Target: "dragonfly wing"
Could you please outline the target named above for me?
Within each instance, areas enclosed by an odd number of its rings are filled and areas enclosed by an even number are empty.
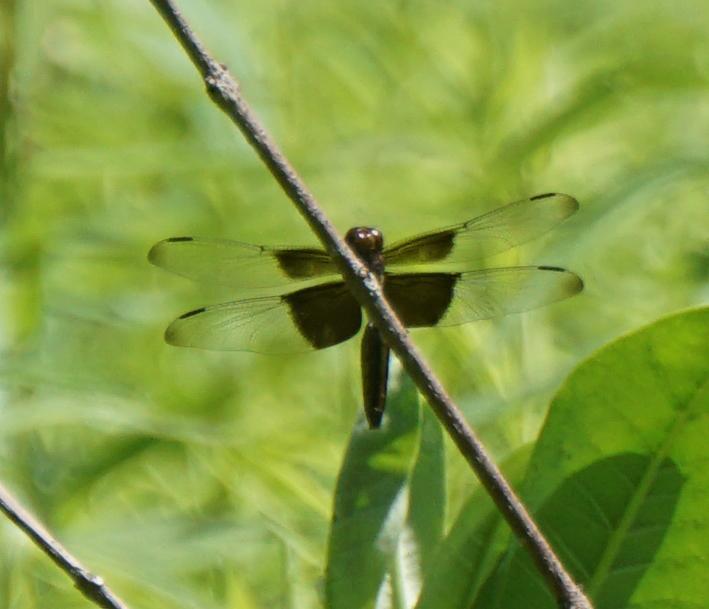
[[[424,264],[435,262],[471,262],[501,252],[543,235],[578,210],[578,202],[568,195],[557,193],[547,193],[512,203],[494,210],[463,223],[427,233],[394,244],[384,250],[385,265]]]
[[[336,270],[331,258],[322,250],[310,248],[267,247],[227,240],[205,238],[175,237],[161,241],[153,246],[147,256],[150,262],[166,270],[198,281],[215,283],[240,288],[260,288],[275,287],[291,280],[301,280],[335,274]]]
[[[280,296],[247,299],[201,308],[184,314],[170,324],[165,333],[165,341],[173,345],[225,351],[248,351],[264,353],[293,353],[325,348],[341,342],[356,334],[361,325],[361,309],[349,291],[341,281],[303,289]]]
[[[583,282],[576,274],[562,268],[543,266],[526,266],[489,269],[459,273],[416,273],[387,276],[384,283],[385,294],[404,324],[409,327],[444,326],[457,325],[483,319],[489,319],[534,309],[569,297],[583,290]]]

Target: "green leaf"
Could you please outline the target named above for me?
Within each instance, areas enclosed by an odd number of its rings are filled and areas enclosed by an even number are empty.
[[[445,480],[445,464],[442,429],[431,409],[424,405],[418,455],[410,481],[410,504],[408,521],[416,539],[417,551],[419,558],[420,568],[423,573],[428,571],[435,550],[442,539],[445,516],[446,493]]]
[[[369,431],[361,420],[351,437],[337,485],[326,572],[326,594],[328,609],[362,609],[377,607],[411,607],[420,591],[422,568],[441,539],[444,515],[443,510],[445,496],[443,446],[440,428],[430,412],[422,415],[414,386],[405,376],[401,387],[391,395],[387,406],[388,416],[380,431]]]
[[[609,344],[576,369],[556,396],[529,466],[524,494],[541,527],[563,561],[591,597],[597,609],[675,607],[703,607],[709,594],[705,557],[709,555],[709,535],[704,497],[709,489],[709,474],[705,466],[709,421],[709,308],[671,316]],[[549,609],[557,606],[525,551],[516,544],[493,572],[474,606],[478,608]]]
[[[444,541],[437,548],[434,559],[426,570],[424,583],[416,609],[437,609],[441,607],[468,607],[482,584],[508,543],[511,533],[484,489],[478,486],[461,509]],[[509,458],[502,468],[508,480],[520,480],[530,457],[530,447],[526,447]]]
[[[420,594],[424,575],[431,567],[436,549],[439,545],[443,536],[446,498],[445,481],[445,468],[442,429],[432,410],[424,406],[422,414],[421,432],[417,458],[409,482],[409,508],[406,522],[401,532],[396,553],[390,561],[391,591],[396,601],[395,607],[413,607]]]

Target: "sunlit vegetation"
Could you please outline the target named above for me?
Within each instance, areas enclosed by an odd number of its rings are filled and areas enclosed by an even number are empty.
[[[0,14],[0,478],[54,533],[133,608],[312,608],[326,605],[328,544],[336,481],[353,426],[361,419],[357,340],[304,357],[211,352],[171,347],[161,337],[168,322],[189,309],[243,296],[218,286],[195,284],[152,267],[145,258],[152,243],[173,235],[195,235],[271,244],[314,244],[305,224],[235,129],[205,95],[200,79],[149,2],[139,0],[30,2],[3,0]],[[567,266],[583,277],[586,289],[579,296],[530,313],[448,329],[415,331],[415,339],[486,444],[519,482],[528,463],[544,469],[558,458],[547,444],[533,452],[552,398],[573,369],[604,344],[668,314],[709,301],[709,146],[709,8],[705,2],[576,2],[401,1],[389,2],[260,0],[182,2],[185,13],[217,58],[230,66],[250,102],[341,231],[358,224],[379,226],[389,240],[465,220],[503,203],[550,190],[577,197],[581,211],[548,236],[490,261],[490,265],[543,264]],[[0,607],[13,609],[88,607],[67,578],[5,521],[0,526]],[[447,532],[473,494],[484,510],[491,509],[459,455],[445,445],[446,485],[431,490],[447,500],[440,527]],[[601,475],[589,458],[558,474],[544,491],[568,492],[568,477]],[[566,384],[554,403],[563,421]],[[530,493],[540,509],[549,497]]]

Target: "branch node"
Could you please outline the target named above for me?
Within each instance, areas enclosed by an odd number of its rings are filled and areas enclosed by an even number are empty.
[[[125,605],[119,600],[105,584],[103,579],[86,570],[60,543],[49,534],[39,522],[32,517],[0,483],[0,510],[26,534],[53,562],[72,579],[74,585],[85,597],[101,607],[107,609],[128,609]]]
[[[86,570],[80,569],[75,576],[75,587],[85,594],[93,595],[104,590],[105,585],[103,580],[101,577],[97,576]]]
[[[234,98],[240,97],[239,87],[237,83],[230,74],[225,64],[217,64],[215,61],[208,73],[204,78],[207,91],[210,97],[216,97],[224,101],[228,101]]]

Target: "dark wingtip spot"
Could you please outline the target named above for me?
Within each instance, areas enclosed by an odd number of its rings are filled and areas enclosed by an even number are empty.
[[[204,312],[206,311],[206,307],[202,307],[185,313],[177,318],[180,319],[185,319]]]
[[[550,193],[545,193],[536,195],[531,197],[530,198],[531,201],[543,199],[555,196],[558,193],[548,192]]]
[[[540,270],[552,271],[557,272],[567,272],[566,269],[560,267],[552,266],[538,266],[537,268]]]
[[[560,195],[567,199],[569,206],[569,215],[573,213],[579,209],[580,205],[577,199],[569,195]]]
[[[191,237],[172,237],[165,240],[168,242],[185,242],[192,241],[195,239]]]
[[[174,345],[175,345],[175,343],[173,339],[173,333],[172,326],[168,326],[163,335],[164,340],[167,344]]]
[[[159,266],[159,262],[158,262],[160,255],[159,256],[160,243],[159,243],[152,246],[148,253],[147,258],[150,263],[154,264]]]

